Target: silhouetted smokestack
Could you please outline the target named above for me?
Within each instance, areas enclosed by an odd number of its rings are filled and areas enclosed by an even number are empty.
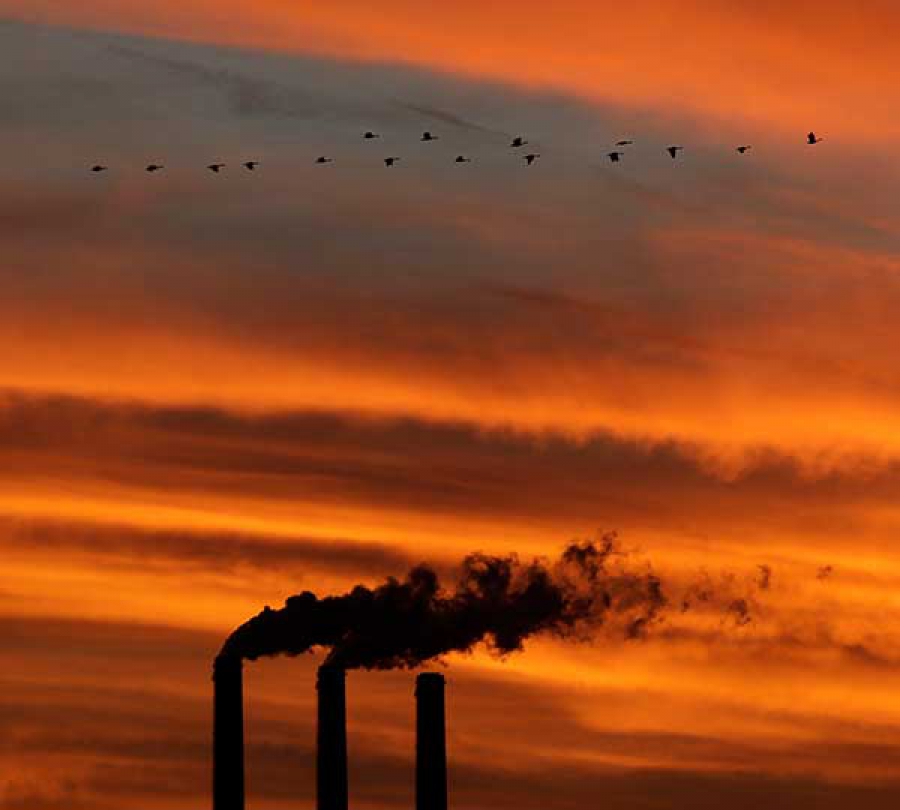
[[[416,810],[447,810],[447,774],[445,728],[445,679],[440,673],[421,673],[416,680],[417,714],[416,769]]]
[[[317,680],[318,700],[317,751],[317,810],[347,810],[348,804],[345,673],[343,668],[327,664],[319,667]]]
[[[213,810],[244,810],[245,797],[244,768],[242,662],[239,657],[226,655],[216,658],[213,672],[214,690],[213,749]]]

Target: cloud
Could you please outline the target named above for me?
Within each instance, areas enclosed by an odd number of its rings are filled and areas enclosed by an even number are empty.
[[[689,729],[667,732],[643,728],[617,728],[613,715],[624,698],[645,707],[658,706],[659,697],[634,691],[585,693],[583,686],[556,693],[517,677],[489,678],[455,672],[448,690],[451,800],[459,806],[477,805],[488,797],[496,806],[538,808],[551,792],[562,807],[580,807],[600,792],[611,807],[626,810],[638,797],[664,809],[673,799],[712,808],[714,801],[747,808],[763,800],[776,807],[840,807],[851,801],[878,808],[897,798],[899,787],[891,777],[900,741],[894,729],[855,727],[856,743],[831,743],[822,738],[850,732],[812,718],[759,716],[759,722],[789,723],[803,733],[789,743],[762,736],[741,739]],[[29,796],[44,796],[50,807],[61,806],[62,796],[76,797],[87,807],[102,806],[114,796],[118,803],[154,805],[168,798],[201,802],[208,792],[208,700],[187,680],[184,695],[165,691],[130,691],[117,686],[84,691],[62,683],[50,696],[34,687],[7,690],[0,704],[6,730],[4,755],[55,762],[55,775],[32,783],[13,778],[7,794],[10,809]],[[314,789],[314,661],[297,660],[283,664],[276,681],[259,682],[256,670],[248,673],[248,772],[250,801],[311,800]],[[350,683],[351,787],[356,801],[402,806],[411,800],[413,755],[410,677],[351,676]],[[30,711],[7,712],[18,698],[32,698],[43,695]],[[584,702],[611,708],[585,724]],[[134,650],[135,657],[146,667],[159,660],[157,651]],[[823,740],[810,743],[805,733]]]
[[[0,549],[24,551],[34,557],[62,557],[83,556],[92,560],[94,565],[122,566],[184,573],[188,571],[239,573],[248,577],[259,571],[278,571],[287,575],[319,571],[335,572],[348,575],[381,576],[387,572],[400,571],[409,565],[411,559],[403,552],[394,548],[339,539],[329,540],[301,537],[273,537],[238,533],[141,529],[126,525],[103,525],[0,519]]]
[[[566,513],[583,531],[602,519],[609,528],[703,517],[705,521],[727,517],[733,530],[762,506],[798,531],[808,525],[819,536],[848,531],[863,528],[852,523],[854,511],[889,502],[899,472],[891,464],[866,466],[810,476],[796,460],[773,449],[761,451],[744,475],[723,479],[689,443],[636,441],[606,433],[578,442],[558,436],[507,430],[484,430],[470,425],[409,418],[379,418],[322,411],[246,411],[199,405],[192,407],[11,391],[0,393],[0,457],[19,481],[40,481],[53,471],[78,470],[78,477],[159,491],[176,486],[181,496],[241,497],[273,502],[289,501],[302,492],[303,498],[447,514],[463,511],[501,516],[521,511],[536,518]],[[525,505],[518,496],[523,489],[533,493]],[[641,504],[653,492],[653,510]],[[802,520],[793,510],[804,504]],[[791,504],[783,504],[784,493],[790,493]]]
[[[324,109],[321,101],[280,85],[276,81],[259,78],[224,66],[212,67],[204,63],[142,50],[132,45],[124,45],[112,40],[106,47],[109,53],[114,56],[170,73],[178,77],[226,93],[232,113],[239,117],[310,118],[323,114]]]
[[[28,780],[13,777],[0,782],[0,809],[5,810],[85,810],[89,808],[93,810],[104,806],[96,797],[87,795],[76,779],[53,780],[39,779]]]
[[[813,473],[892,461],[887,355],[870,347],[891,342],[898,302],[892,184],[879,164],[773,148],[753,164],[738,162],[716,137],[698,131],[691,160],[674,167],[660,148],[670,133],[651,120],[626,172],[596,171],[597,145],[622,123],[614,105],[587,103],[569,95],[522,92],[464,74],[438,74],[396,65],[239,50],[10,24],[1,35],[10,45],[10,64],[23,66],[31,114],[15,114],[41,137],[10,136],[17,147],[0,228],[8,236],[7,273],[0,282],[0,359],[6,385],[180,402],[210,402],[233,409],[344,410],[588,439],[609,434],[637,443],[694,445],[698,456],[727,478],[744,472],[769,450],[797,458]],[[507,144],[465,122],[529,134],[554,161],[551,171],[517,172]],[[413,169],[383,182],[383,165],[358,135],[372,126],[383,131],[385,145],[401,146]],[[265,172],[211,177],[203,169],[213,149],[231,164],[251,152],[264,161]],[[415,140],[433,111],[443,115],[453,152],[429,150]],[[163,183],[150,182],[140,168],[163,144],[172,161]],[[477,171],[460,173],[445,158],[478,148]],[[116,169],[103,179],[85,176],[98,151]],[[308,109],[325,111],[307,128],[280,119]],[[326,175],[310,163],[323,150],[340,157]],[[28,70],[34,51],[55,56]],[[85,85],[82,93],[66,85],[62,74]]]
[[[683,120],[689,115],[704,122],[708,129],[802,135],[813,120],[830,131],[853,132],[855,139],[889,137],[892,124],[879,103],[891,90],[889,81],[896,8],[878,0],[848,21],[843,6],[835,0],[818,4],[812,27],[805,7],[768,7],[765,26],[754,12],[718,0],[692,4],[638,2],[617,14],[615,35],[606,29],[604,12],[574,4],[570,12],[543,19],[528,6],[499,3],[488,11],[471,1],[457,6],[455,15],[437,19],[411,0],[398,0],[376,10],[361,1],[346,4],[339,15],[266,2],[250,11],[233,2],[218,16],[206,0],[167,4],[162,12],[131,8],[115,11],[94,0],[70,10],[48,0],[33,0],[27,11],[7,0],[0,10],[17,18],[286,51],[326,54],[375,64],[388,61],[487,80],[500,81],[537,91],[565,93],[626,106],[645,117],[655,114]],[[677,24],[694,32],[689,41],[669,34]],[[864,64],[855,57],[861,43],[868,49]],[[516,36],[507,35],[511,16],[517,20]],[[745,67],[739,74],[733,68],[736,59]],[[781,34],[774,38],[772,24]]]
[[[476,131],[482,133],[507,137],[509,133],[495,130],[477,123],[468,120],[456,114],[428,105],[417,103],[398,101],[397,104],[403,108],[439,122],[447,124],[453,127]]]

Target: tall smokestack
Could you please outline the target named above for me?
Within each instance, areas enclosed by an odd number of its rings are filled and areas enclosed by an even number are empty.
[[[317,679],[318,701],[317,752],[317,810],[348,810],[348,786],[346,720],[345,673],[343,668],[327,664],[319,667]]]
[[[415,694],[417,701],[416,780],[416,810],[447,810],[448,805],[447,790],[447,777],[445,715],[445,679],[440,673],[422,673],[417,677]]]
[[[213,674],[214,688],[213,751],[213,810],[244,810],[245,801],[242,660],[239,656],[221,655],[215,660]]]

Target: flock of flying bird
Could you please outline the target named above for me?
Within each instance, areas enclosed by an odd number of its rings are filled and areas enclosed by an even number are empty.
[[[616,148],[605,156],[613,163],[619,163],[625,154],[623,148],[634,144],[633,140],[621,140],[616,143]],[[677,159],[680,152],[684,150],[684,146],[670,145],[665,149],[673,160]],[[521,136],[515,136],[509,146],[517,150],[530,143]],[[542,156],[538,153],[529,153],[522,156],[527,166],[533,165],[537,159]],[[205,166],[210,171],[217,174],[227,167],[225,163],[218,162]],[[438,136],[426,130],[419,139],[424,142],[431,142],[439,140]],[[807,134],[807,145],[815,145],[823,140],[812,131]],[[241,164],[247,171],[254,171],[260,165],[260,161],[250,160]],[[147,173],[159,172],[165,168],[162,164],[151,163],[144,168]],[[402,158],[394,156],[383,158],[384,165],[389,168],[395,165]],[[333,157],[319,156],[314,163],[321,165],[334,162]],[[380,134],[368,131],[363,134],[363,140],[374,140],[380,138]],[[459,164],[472,162],[472,158],[459,154],[453,162]],[[97,164],[91,167],[91,172],[98,173],[108,171],[108,166]],[[735,149],[742,156],[752,149],[752,145],[741,145]]]

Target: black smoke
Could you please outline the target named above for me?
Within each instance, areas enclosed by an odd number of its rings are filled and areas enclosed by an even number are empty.
[[[410,668],[452,652],[468,652],[481,642],[500,656],[521,650],[526,639],[539,634],[568,639],[589,639],[605,623],[620,629],[625,638],[640,638],[659,618],[668,601],[658,577],[648,568],[630,569],[627,555],[618,549],[613,536],[598,541],[572,544],[553,562],[541,558],[525,562],[515,555],[501,557],[475,553],[464,558],[453,586],[446,589],[433,569],[425,565],[416,566],[401,580],[390,578],[374,589],[359,585],[344,595],[320,597],[308,591],[289,598],[280,610],[266,609],[237,629],[228,639],[219,655],[250,659],[278,655],[298,655],[319,648],[329,648],[328,663],[348,669]]]

